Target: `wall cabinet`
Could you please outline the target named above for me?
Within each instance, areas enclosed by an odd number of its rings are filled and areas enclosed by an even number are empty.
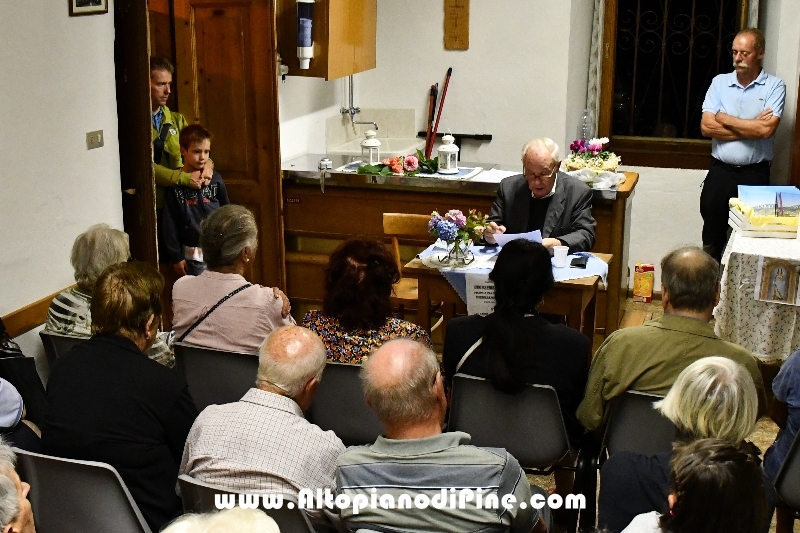
[[[324,78],[330,80],[369,70],[376,67],[376,44],[377,0],[315,0],[313,22],[314,58],[310,61],[310,69],[300,70],[296,49],[297,36],[296,5],[295,0],[277,0],[278,49],[283,61],[289,68],[289,75]]]

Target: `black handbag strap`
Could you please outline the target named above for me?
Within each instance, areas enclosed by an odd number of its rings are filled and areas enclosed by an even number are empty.
[[[252,286],[251,282],[246,284],[234,290],[225,296],[213,306],[193,324],[178,338],[176,342],[181,342],[215,310],[226,301],[235,295],[251,286]]]
[[[166,122],[161,125],[159,137],[154,141],[154,148],[153,152],[154,156],[154,163],[160,164],[163,153],[165,142],[168,135],[169,131],[172,126],[170,123]]]

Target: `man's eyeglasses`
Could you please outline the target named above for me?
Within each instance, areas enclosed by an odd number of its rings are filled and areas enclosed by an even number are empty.
[[[537,175],[532,173],[528,173],[527,170],[523,169],[523,176],[528,180],[532,181],[539,180],[544,181],[554,177],[557,172],[560,165],[560,163],[557,163],[549,174]]]
[[[732,57],[736,57],[737,55],[741,55],[743,59],[747,59],[754,52],[746,51],[741,51],[733,49],[729,51]]]

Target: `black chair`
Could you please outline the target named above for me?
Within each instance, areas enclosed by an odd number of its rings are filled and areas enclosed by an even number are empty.
[[[86,337],[71,336],[54,333],[42,330],[39,335],[45,350],[46,357],[51,368],[57,358],[64,355],[75,346],[87,340]]]
[[[110,531],[117,533],[152,533],[149,528],[119,474],[112,466],[104,463],[58,458],[14,449],[18,458],[17,470],[22,480],[31,485],[29,496],[38,533],[106,533]]]
[[[630,390],[612,400],[609,418],[603,441],[603,448],[609,456],[619,451],[629,451],[649,456],[671,451],[676,429],[674,424],[653,407],[653,403],[663,399],[662,396]]]
[[[202,482],[186,475],[179,475],[178,480],[180,488],[184,512],[200,513],[218,510],[216,499],[217,495],[232,495],[238,499],[238,495],[250,493],[231,490]],[[281,495],[283,502],[279,509],[265,508],[263,504],[263,499],[260,499],[259,508],[275,520],[280,529],[281,533],[314,533],[314,529],[305,513],[297,505],[297,501],[293,496]]]
[[[360,365],[330,362],[326,366],[312,406],[305,415],[307,419],[324,430],[333,430],[346,446],[372,444],[383,431],[380,421],[366,403],[359,379]]]
[[[209,405],[230,403],[240,400],[249,389],[254,387],[258,369],[258,355],[230,352],[175,342],[173,346],[177,369],[184,375],[196,407],[200,412]]]
[[[497,447],[504,448],[517,459],[526,472],[539,475],[548,475],[555,469],[574,470],[576,474],[573,494],[590,494],[584,490],[585,485],[596,486],[596,482],[590,483],[583,478],[596,478],[595,462],[587,461],[580,453],[576,467],[556,464],[569,452],[574,458],[575,451],[571,450],[557,394],[551,386],[539,385],[529,385],[520,393],[512,395],[497,391],[486,379],[460,374],[453,376],[448,431],[463,431],[471,435],[471,443],[476,446]],[[570,514],[568,531],[575,531],[578,514],[574,509]],[[587,509],[593,509],[593,497],[587,497]]]
[[[783,519],[787,521],[785,531],[792,531],[794,520],[800,519],[800,432],[794,440],[789,452],[780,469],[776,477],[775,484],[776,492],[779,498],[777,507]],[[777,533],[782,533],[781,523],[783,520],[779,519]]]

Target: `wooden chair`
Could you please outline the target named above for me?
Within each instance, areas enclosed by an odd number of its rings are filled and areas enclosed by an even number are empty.
[[[399,236],[421,239],[435,240],[428,231],[429,215],[424,215],[401,213],[383,213],[383,226],[384,234],[391,237],[392,252],[402,278],[395,286],[395,295],[392,299],[392,303],[399,308],[403,315],[406,308],[416,309],[418,304],[418,280],[414,278],[406,278],[402,277],[403,262],[400,255],[399,242]],[[433,326],[432,331],[441,325],[446,320],[443,313],[442,318]],[[448,313],[448,317],[451,318],[452,313]]]

